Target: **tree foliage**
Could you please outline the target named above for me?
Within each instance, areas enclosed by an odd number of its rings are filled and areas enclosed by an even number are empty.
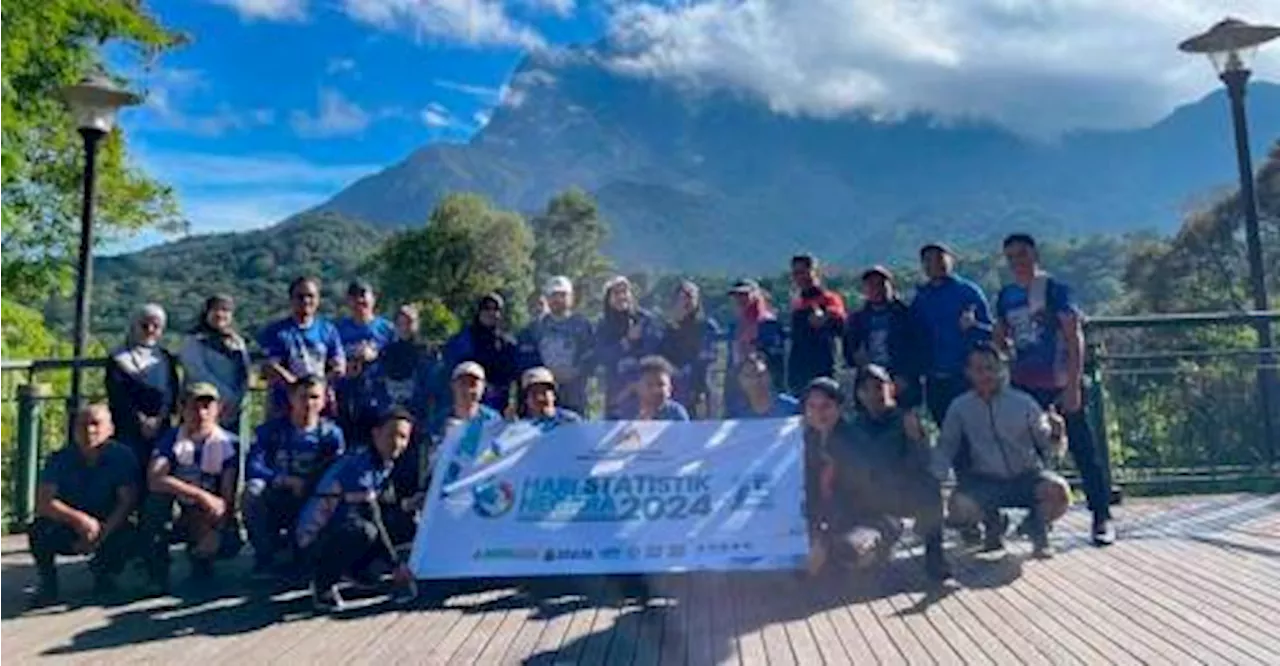
[[[4,9],[2,146],[3,286],[7,297],[30,302],[67,285],[78,243],[83,161],[82,143],[59,95],[61,88],[78,80],[100,61],[98,46],[109,41],[149,58],[177,44],[181,38],[161,25],[134,0],[11,0]],[[177,229],[184,226],[171,190],[128,163],[125,139],[117,129],[100,145],[95,223],[99,240],[147,228]]]
[[[473,194],[454,194],[446,197],[432,213],[425,227],[397,233],[386,242],[367,265],[370,273],[376,275],[385,298],[397,302],[422,302],[434,297],[462,321],[469,320],[479,297],[489,292],[500,292],[510,304],[523,303],[533,289],[533,237],[527,224],[518,214],[497,209],[481,196]],[[521,307],[508,307],[509,315],[518,319],[523,313]]]
[[[601,216],[595,200],[578,188],[572,188],[551,199],[544,212],[530,220],[535,241],[534,254],[535,278],[538,285],[550,277],[560,275],[568,276],[574,283],[580,296],[579,301],[584,305],[594,304],[610,269],[610,263],[601,251],[608,234],[608,226]]]

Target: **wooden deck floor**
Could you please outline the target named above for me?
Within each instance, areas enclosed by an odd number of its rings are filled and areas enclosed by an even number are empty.
[[[1145,663],[1280,664],[1280,496],[1214,496],[1130,501],[1118,508],[1121,542],[1105,550],[1093,549],[1085,538],[1086,515],[1075,509],[1053,534],[1059,557],[1047,562],[1026,560],[1027,543],[1014,541],[1003,558],[953,552],[957,584],[929,593],[915,561],[902,557],[873,578],[807,581],[789,574],[663,576],[649,579],[647,595],[603,579],[548,579],[486,587],[476,585],[439,588],[411,610],[390,609],[371,597],[338,617],[314,617],[305,592],[254,593],[243,580],[243,562],[205,589],[180,584],[172,597],[136,601],[123,592],[117,601],[23,613],[22,588],[33,580],[32,566],[21,537],[3,541],[3,660],[11,665],[39,660],[90,663],[231,663],[636,664],[727,663],[772,664]],[[74,566],[62,582],[67,597],[88,589],[82,566]]]

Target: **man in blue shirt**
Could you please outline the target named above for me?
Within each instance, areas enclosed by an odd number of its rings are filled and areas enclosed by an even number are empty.
[[[326,376],[334,381],[346,373],[346,357],[341,338],[335,326],[327,320],[317,315],[320,297],[319,282],[315,278],[301,277],[291,283],[289,291],[292,310],[291,315],[268,326],[258,335],[258,343],[266,358],[263,369],[271,388],[269,405],[273,414],[282,415],[288,411],[287,386],[293,384],[300,377],[310,375]]]
[[[141,519],[141,528],[145,545],[144,560],[148,566],[152,592],[162,592],[168,588],[171,534],[176,527],[186,538],[193,577],[203,580],[213,575],[213,560],[222,552],[224,531],[234,524],[238,463],[238,439],[219,426],[220,400],[216,387],[206,383],[194,383],[184,390],[182,423],[160,439],[148,467],[149,494],[144,504]]]
[[[1081,475],[1090,511],[1093,515],[1092,536],[1095,545],[1104,546],[1115,542],[1115,532],[1111,525],[1109,484],[1102,450],[1097,446],[1084,409],[1083,392],[1084,341],[1082,315],[1067,285],[1042,271],[1034,238],[1026,234],[1012,234],[1003,241],[1003,250],[1015,281],[1001,288],[996,303],[997,320],[995,338],[1002,347],[1013,351],[1011,378],[1013,386],[1029,394],[1045,409],[1054,404],[1065,418],[1070,452]]]
[[[594,332],[591,322],[583,315],[574,311],[574,288],[570,278],[563,276],[557,276],[548,280],[543,290],[546,300],[547,311],[527,328],[521,340],[522,371],[539,366],[548,368],[555,377],[557,385],[557,403],[582,415],[587,404],[587,381],[590,373]]]
[[[637,384],[638,401],[633,420],[669,421],[689,421],[690,417],[684,406],[672,399],[674,367],[664,358],[656,355],[646,357],[640,360],[638,366],[640,377]]]
[[[249,538],[254,548],[254,566],[252,574],[255,578],[273,578],[274,556],[280,544],[281,530],[292,528],[303,505],[326,468],[345,451],[343,431],[333,422],[322,416],[327,388],[323,378],[309,375],[290,387],[290,414],[267,421],[258,430],[246,464],[247,478],[245,516]]]
[[[36,494],[36,518],[27,534],[40,582],[31,602],[35,608],[58,602],[59,586],[55,562],[57,555],[90,554],[89,568],[94,578],[96,592],[107,593],[114,589],[114,578],[121,571],[133,544],[133,530],[128,520],[137,500],[137,461],[131,449],[112,440],[114,430],[108,408],[102,404],[92,404],[80,409],[76,416],[73,444],[64,447],[50,456],[41,475]]]
[[[935,423],[940,425],[944,420],[947,408],[954,399],[968,390],[965,369],[968,352],[976,345],[990,338],[991,320],[987,300],[980,287],[971,281],[955,274],[955,255],[948,247],[940,243],[930,243],[920,249],[920,259],[928,281],[919,286],[909,309],[921,336],[922,348],[926,361],[921,368],[925,383],[927,407]]]
[[[892,273],[886,267],[877,265],[865,271],[861,280],[865,305],[850,314],[846,323],[843,351],[848,367],[861,368],[873,363],[888,370],[897,386],[897,405],[909,409],[918,406],[922,400],[920,385],[920,357],[922,353],[918,328],[907,304],[899,298]]]
[[[384,350],[395,338],[395,331],[391,322],[376,313],[376,297],[372,285],[362,279],[349,283],[347,290],[347,302],[351,314],[338,320],[335,325],[339,335],[347,363],[345,375],[336,382],[335,391],[338,402],[338,422],[354,441],[367,441],[368,433],[360,432],[359,382],[368,371],[378,364]]]
[[[546,367],[536,367],[525,371],[522,376],[521,384],[524,406],[524,417],[548,429],[564,424],[582,422],[581,416],[574,411],[557,406],[557,392],[554,374]]]
[[[312,591],[314,604],[318,610],[331,612],[343,609],[343,600],[336,587],[343,574],[361,575],[380,559],[388,559],[399,564],[395,567],[396,600],[407,600],[402,593],[411,583],[412,576],[406,565],[400,562],[398,552],[388,552],[388,545],[397,551],[413,539],[415,527],[411,510],[395,497],[392,475],[397,460],[407,448],[412,437],[413,417],[406,410],[394,409],[381,418],[376,428],[373,447],[344,457],[327,471],[301,513],[295,532],[298,546],[309,555],[313,565]]]
[[[784,418],[801,414],[800,402],[788,394],[775,392],[772,383],[772,377],[766,356],[759,352],[752,352],[738,366],[737,379],[744,400],[734,405],[727,405],[730,410],[729,417],[736,419],[763,418]]]

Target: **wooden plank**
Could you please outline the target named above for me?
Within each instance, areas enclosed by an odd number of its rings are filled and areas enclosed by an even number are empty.
[[[586,635],[582,637],[583,648],[577,663],[589,666],[606,663],[605,659],[611,642],[615,638],[616,623],[621,611],[619,606],[622,602],[615,593],[613,589],[609,589],[607,595],[599,601],[599,606]]]
[[[555,662],[562,645],[572,641],[568,637],[574,629],[574,623],[585,623],[588,628],[595,612],[594,602],[589,599],[589,595],[595,588],[584,583],[581,589],[575,589],[566,594],[544,599],[544,606],[551,615],[528,656],[527,663],[534,664],[550,664]]]
[[[876,661],[880,663],[892,664],[903,663],[906,658],[898,648],[885,629],[880,620],[867,603],[849,603],[846,608],[853,623],[861,629],[862,634]],[[859,596],[870,595],[870,585],[863,584],[858,586],[857,591]]]
[[[689,605],[686,626],[687,646],[686,655],[689,666],[709,666],[717,662],[719,654],[736,654],[731,638],[722,631],[717,634],[713,613],[713,581],[719,574],[690,575],[686,580]]]
[[[809,630],[820,653],[820,661],[802,661],[802,663],[822,663],[832,665],[849,665],[853,662],[832,617],[838,614],[847,622],[847,616],[837,612],[831,606],[838,601],[833,595],[819,593],[821,586],[814,585],[811,581],[804,581],[791,587],[791,592],[788,596],[792,601],[791,612],[793,617],[805,618]]]
[[[650,600],[639,608],[637,620],[636,643],[632,663],[636,666],[658,666],[661,662],[664,652],[666,638],[665,633],[668,624],[675,625],[679,605],[672,599],[664,597]],[[685,638],[682,631],[676,631],[670,638],[671,643],[683,643]],[[683,658],[678,662],[672,659],[666,663],[683,663]]]
[[[539,660],[539,663],[574,664],[578,662],[584,650],[586,638],[591,634],[596,617],[604,603],[604,586],[602,580],[597,579],[585,582],[583,592],[585,596],[582,607],[574,613],[565,632],[561,637],[556,650],[548,660]]]
[[[996,568],[1010,566],[1007,562],[995,560],[976,562],[966,568],[975,578],[969,578],[978,588],[969,587],[962,593],[956,595],[957,599],[980,624],[996,635],[1002,645],[1021,663],[1048,664],[1051,660],[1034,644],[1023,636],[1030,628],[1024,619],[1011,616],[994,600],[991,589],[1005,583],[1003,569]]]
[[[740,609],[747,618],[751,626],[758,627],[767,661],[772,666],[784,666],[797,664],[797,657],[792,650],[789,638],[782,621],[779,606],[779,595],[770,592],[772,576],[766,573],[739,577],[739,590],[745,595]]]

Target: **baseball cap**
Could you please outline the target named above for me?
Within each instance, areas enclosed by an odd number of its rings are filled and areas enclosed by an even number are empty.
[[[758,283],[754,280],[750,279],[740,279],[734,283],[728,292],[729,295],[740,294],[749,294],[757,292],[760,288]]]
[[[455,380],[464,376],[469,376],[483,381],[487,378],[484,368],[478,363],[471,361],[467,361],[458,364],[452,372],[451,379]]]
[[[816,391],[822,393],[839,404],[843,404],[844,400],[844,396],[837,381],[829,377],[819,377],[810,381],[803,390],[801,394],[802,399],[807,398],[811,393]]]
[[[548,279],[543,288],[543,293],[548,296],[558,293],[563,293],[572,294],[574,291],[573,282],[566,276],[555,276]]]
[[[212,383],[204,382],[195,382],[186,386],[183,393],[184,400],[192,400],[202,398],[207,398],[215,400],[220,400],[220,395],[218,389]]]
[[[926,244],[921,247],[919,253],[922,257],[927,252],[931,250],[936,250],[950,256],[956,256],[954,251],[950,247],[949,245],[939,241],[934,241]]]
[[[556,383],[553,373],[547,367],[534,367],[524,372],[521,379],[521,389],[527,389],[532,386],[540,384],[550,385],[554,387]]]
[[[868,364],[857,371],[855,382],[855,388],[861,387],[866,382],[874,379],[884,383],[892,383],[892,377],[884,367],[876,364]]]
[[[860,279],[865,280],[874,275],[882,276],[886,280],[891,282],[895,279],[893,273],[885,266],[877,264],[867,269],[862,274]]]
[[[347,296],[358,296],[365,293],[372,293],[375,291],[372,284],[366,280],[359,279],[351,281],[348,285],[347,290]]]

